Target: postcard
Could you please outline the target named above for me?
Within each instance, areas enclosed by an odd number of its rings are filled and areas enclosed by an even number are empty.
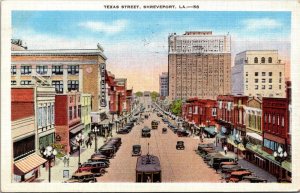
[[[219,191],[299,191],[299,167],[297,163],[299,148],[298,114],[299,110],[299,49],[299,3],[295,1],[175,1],[73,1],[25,1],[2,1],[1,51],[1,192],[69,192],[76,191],[93,192],[154,191],[208,192]]]

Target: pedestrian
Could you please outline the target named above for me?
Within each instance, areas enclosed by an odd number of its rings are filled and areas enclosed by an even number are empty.
[[[224,152],[226,156],[227,154],[227,150],[228,152],[227,145],[224,146]]]
[[[90,139],[89,145],[91,149],[92,146],[92,141]]]
[[[69,167],[70,155],[71,154],[67,153],[66,158],[67,167]]]
[[[64,167],[65,167],[67,162],[67,159],[66,154],[63,158]]]

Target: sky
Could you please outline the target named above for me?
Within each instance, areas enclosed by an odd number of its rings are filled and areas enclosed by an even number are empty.
[[[26,43],[28,49],[96,49],[99,42],[104,49],[104,53],[107,57],[107,70],[111,71],[117,78],[127,78],[128,82],[128,89],[133,87],[134,92],[149,90],[159,91],[159,74],[168,70],[168,34],[173,33],[182,34],[186,31],[212,31],[214,35],[226,35],[228,32],[231,36],[232,66],[236,54],[245,50],[251,50],[272,49],[279,50],[279,58],[286,63],[286,72],[289,78],[290,54],[291,12],[230,12],[220,11],[216,12],[210,11],[14,11],[12,17],[12,38],[21,39]]]

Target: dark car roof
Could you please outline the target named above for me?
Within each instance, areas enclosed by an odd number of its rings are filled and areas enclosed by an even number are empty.
[[[184,141],[177,141],[177,143],[184,143]]]
[[[141,130],[144,131],[150,131],[150,128],[149,127],[145,127]]]
[[[133,147],[141,147],[141,145],[133,145]]]
[[[136,170],[138,172],[150,172],[161,171],[161,169],[160,162],[158,157],[153,155],[144,155],[139,157],[138,157],[137,161]]]

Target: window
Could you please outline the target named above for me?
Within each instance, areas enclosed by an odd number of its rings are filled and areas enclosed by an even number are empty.
[[[72,118],[72,107],[69,107],[69,120],[73,119]]]
[[[192,107],[189,107],[189,113],[192,113]]]
[[[257,85],[255,85],[255,90],[258,90],[259,86]]]
[[[37,66],[36,68],[36,72],[39,74],[47,74],[48,68],[47,66]]]
[[[258,58],[256,56],[254,59],[254,63],[258,63]]]
[[[272,83],[272,79],[269,79],[269,83]]]
[[[54,86],[57,93],[63,93],[63,81],[52,81],[52,86]]]
[[[282,127],[284,127],[284,117],[282,117]]]
[[[262,79],[262,83],[265,83],[266,81],[266,79]]]
[[[52,74],[55,75],[63,75],[63,66],[61,65],[55,65],[57,66],[52,66]]]
[[[51,113],[52,115],[51,110],[51,106],[48,106],[48,114],[47,125],[50,125],[51,123]]]
[[[261,63],[265,63],[265,58],[263,56],[261,59]]]
[[[275,115],[273,115],[272,124],[275,124]]]
[[[42,107],[39,107],[38,110],[38,127],[41,128],[42,126],[42,116],[43,110],[42,112]]]
[[[281,83],[282,79],[280,77],[279,79],[279,83]]]
[[[272,76],[272,72],[269,72],[269,76]]]
[[[281,77],[282,76],[282,72],[279,72],[279,76]]]
[[[266,76],[266,72],[262,72],[262,76]]]
[[[272,85],[269,85],[269,89],[271,90],[272,89]]]
[[[281,90],[281,85],[279,85],[279,89]]]
[[[269,113],[269,123],[271,123],[271,115]]]
[[[280,119],[278,113],[277,116],[277,125],[280,126]]]
[[[79,72],[79,65],[69,65],[68,68],[68,74],[75,75],[77,75]]]
[[[258,76],[260,74],[257,72],[255,72],[255,76]]]
[[[245,85],[246,89],[247,91],[248,89],[248,85]]]
[[[30,66],[21,66],[21,75],[30,75],[32,70],[32,67]]]
[[[81,105],[79,105],[78,108],[78,117],[81,117]]]
[[[264,123],[267,123],[267,114],[264,114]]]
[[[11,85],[16,85],[18,83],[15,81],[11,81]]]
[[[20,85],[32,85],[32,81],[25,80],[27,81],[22,81],[21,80]]]
[[[79,89],[79,81],[77,80],[69,80],[68,83],[68,91],[74,90],[78,91]]]
[[[272,63],[272,58],[270,56],[268,59],[268,63]]]
[[[52,104],[51,107],[52,110],[51,115],[51,124],[54,124],[54,104]]]
[[[11,66],[11,75],[16,75],[16,66]]]
[[[42,123],[42,127],[46,127],[47,125],[47,107],[45,107],[47,106],[43,107],[43,112]]]
[[[248,76],[248,72],[246,72],[246,76]]]
[[[258,83],[258,79],[255,79],[255,83]]]
[[[212,108],[212,116],[217,116],[217,108]]]
[[[246,78],[246,83],[248,83],[248,78]]]
[[[74,106],[74,118],[77,118],[77,108],[78,107]]]
[[[265,89],[265,85],[262,85],[262,89],[264,90]]]

